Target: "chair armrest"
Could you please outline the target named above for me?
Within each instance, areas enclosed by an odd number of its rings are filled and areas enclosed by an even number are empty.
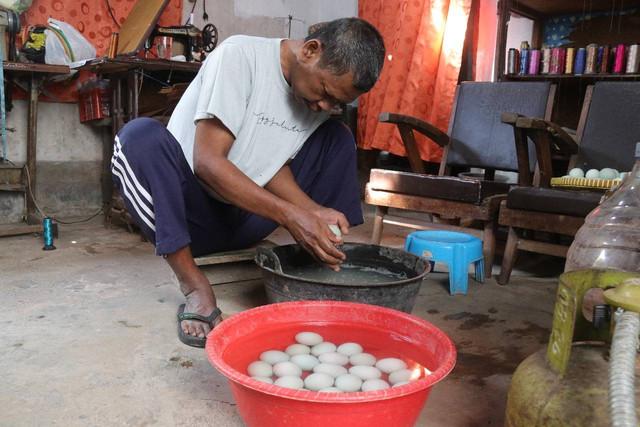
[[[516,121],[516,127],[524,129],[528,129],[542,131],[546,131],[551,140],[559,149],[562,152],[569,155],[574,155],[578,153],[578,146],[575,140],[563,129],[555,123],[536,118],[526,117],[519,117]]]
[[[501,115],[501,122],[509,125],[513,128],[514,134],[514,138],[518,168],[518,184],[522,186],[531,186],[533,182],[533,177],[530,168],[530,162],[528,146],[527,130],[516,127],[517,119],[526,117],[520,114],[512,112],[503,112]]]
[[[379,121],[383,122],[392,123],[398,125],[404,125],[408,126],[431,139],[440,147],[444,147],[449,144],[450,139],[448,135],[436,127],[427,122],[412,116],[394,113],[384,112],[379,115]]]
[[[504,123],[511,125],[515,125],[518,118],[521,118],[526,116],[517,113],[509,112],[505,112],[501,114],[501,121]]]

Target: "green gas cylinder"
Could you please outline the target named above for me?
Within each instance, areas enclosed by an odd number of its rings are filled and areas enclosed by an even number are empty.
[[[553,324],[548,346],[525,359],[515,371],[509,387],[505,422],[505,426],[610,426],[610,417],[608,403],[608,388],[609,350],[613,330],[607,304],[597,305],[595,317],[591,319],[590,310],[583,310],[586,295],[590,295],[597,291],[616,287],[627,279],[640,278],[640,274],[615,270],[577,270],[561,274],[554,314]],[[636,384],[640,384],[640,362],[637,358],[635,372]],[[636,400],[640,402],[640,387],[636,387]]]

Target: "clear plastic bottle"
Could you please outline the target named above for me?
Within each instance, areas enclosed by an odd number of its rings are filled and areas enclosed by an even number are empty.
[[[640,270],[640,142],[636,146],[636,161],[633,169],[620,186],[612,195],[586,217],[585,223],[579,230],[568,252],[564,271],[593,268],[604,269],[617,269],[635,272]]]

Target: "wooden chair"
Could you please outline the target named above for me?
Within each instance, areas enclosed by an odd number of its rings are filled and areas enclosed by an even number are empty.
[[[528,116],[550,119],[556,87],[547,82],[466,82],[457,87],[453,105],[447,135],[429,123],[410,116],[390,113],[381,113],[380,121],[397,124],[413,172],[372,169],[365,193],[365,202],[376,206],[372,243],[380,244],[384,222],[416,229],[440,229],[464,232],[483,239],[483,253],[485,261],[485,275],[490,278],[495,248],[495,230],[500,201],[506,197],[509,184],[492,181],[496,170],[518,171],[517,157],[527,153],[530,160],[528,171],[519,176],[519,181],[531,183],[531,172],[534,168],[533,144],[528,143],[521,130],[500,122],[501,113],[513,111]],[[426,175],[423,163],[419,155],[413,131],[424,134],[444,149],[438,175]],[[451,165],[484,168],[485,174],[484,179],[461,178],[450,176]],[[388,208],[424,212],[430,221],[414,220],[399,215],[388,215]],[[481,229],[459,224],[461,218],[470,219],[481,223]],[[514,145],[514,131],[517,136]]]
[[[574,236],[583,224],[585,216],[599,205],[603,191],[578,191],[550,188],[551,170],[551,157],[556,150],[572,153],[568,169],[579,167],[586,171],[591,168],[600,169],[607,167],[615,168],[621,171],[629,171],[633,166],[635,145],[640,139],[640,122],[636,119],[640,114],[640,82],[599,82],[587,88],[575,141],[554,124],[548,121],[525,117],[503,116],[503,120],[516,126],[534,141],[540,172],[539,184],[535,186],[522,186],[511,188],[506,199],[500,205],[499,224],[510,227],[498,283],[507,284],[511,274],[517,251],[522,250],[562,257],[566,257],[568,246],[557,242],[540,241],[524,237],[523,231],[528,230]],[[527,169],[526,159],[522,158],[520,167]]]

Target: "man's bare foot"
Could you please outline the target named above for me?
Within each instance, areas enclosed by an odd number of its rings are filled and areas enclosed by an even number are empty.
[[[204,290],[195,290],[186,295],[186,300],[184,312],[187,313],[193,313],[208,317],[216,307],[214,296],[209,285],[209,293]],[[185,333],[202,338],[206,337],[213,327],[214,327],[222,321],[222,317],[218,316],[213,322],[213,326],[195,319],[187,320],[182,320],[181,325],[182,329]]]
[[[213,311],[217,306],[215,297],[211,286],[207,278],[198,268],[193,259],[189,246],[186,246],[166,256],[166,260],[176,275],[180,285],[180,289],[185,296],[186,301],[184,309],[184,313],[191,313],[200,315],[206,317],[211,315]],[[199,320],[193,319],[183,320],[180,325],[183,332],[192,336],[201,338],[205,338],[212,328],[222,321],[221,316],[218,316],[211,325]]]

